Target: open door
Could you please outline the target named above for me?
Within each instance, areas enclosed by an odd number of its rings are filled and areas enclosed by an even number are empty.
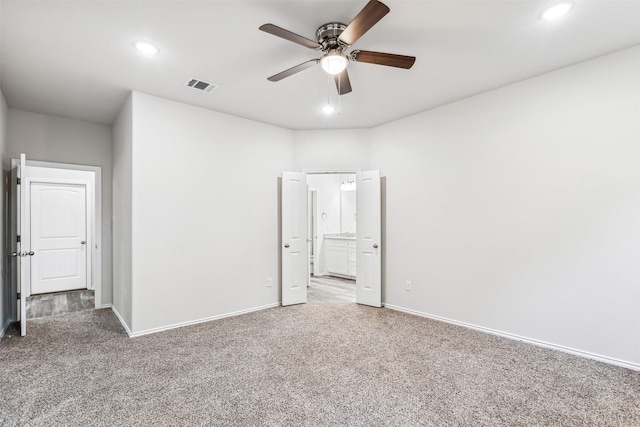
[[[14,277],[18,295],[19,305],[20,332],[22,337],[26,335],[26,324],[27,320],[26,309],[26,299],[30,294],[29,283],[28,279],[29,275],[29,262],[30,250],[25,242],[25,235],[26,211],[23,207],[23,204],[26,199],[26,186],[21,184],[24,182],[26,172],[26,158],[25,154],[21,154],[19,162],[12,165],[13,194],[15,194],[15,199],[13,199],[12,214],[14,219],[15,233],[15,238],[12,243],[15,249],[11,254],[16,260]]]
[[[307,193],[306,174],[284,171],[282,177],[281,215],[282,227],[282,237],[281,241],[282,247],[282,306],[304,303],[307,303],[307,287],[309,275],[309,259],[307,239],[307,224],[308,220],[307,211],[308,207],[307,200]]]
[[[381,307],[381,209],[380,174],[378,170],[361,172],[356,174],[356,208],[357,216],[356,239],[357,251],[356,260],[357,266],[356,289],[356,303],[377,307]]]

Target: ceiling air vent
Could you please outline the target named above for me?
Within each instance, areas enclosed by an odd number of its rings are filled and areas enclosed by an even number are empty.
[[[199,90],[207,92],[211,92],[213,90],[217,87],[217,85],[193,78],[190,78],[185,84],[185,86],[193,88]]]

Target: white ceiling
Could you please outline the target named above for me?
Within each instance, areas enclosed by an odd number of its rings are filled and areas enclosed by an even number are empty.
[[[416,66],[408,70],[352,62],[349,67],[353,92],[341,97],[341,115],[325,116],[319,111],[329,92],[332,104],[338,99],[334,84],[318,66],[273,84],[267,77],[320,55],[314,51],[258,30],[258,26],[269,22],[314,40],[316,28],[329,21],[348,23],[365,6],[366,0],[353,1],[277,0],[231,1],[53,1],[1,0],[0,86],[10,108],[111,124],[130,89],[291,129],[367,128],[640,43],[640,0],[615,1],[576,0],[572,12],[556,22],[543,21],[538,16],[552,1],[455,1],[413,1],[383,0],[392,11],[356,43],[353,48],[417,56]],[[154,58],[142,57],[131,45],[135,40],[152,40],[161,50]],[[182,86],[190,76],[221,85],[210,94]]]

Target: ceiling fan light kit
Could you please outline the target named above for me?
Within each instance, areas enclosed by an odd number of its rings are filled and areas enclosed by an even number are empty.
[[[379,1],[375,0],[370,0],[367,4],[348,25],[336,22],[324,24],[316,30],[316,36],[317,42],[284,29],[273,24],[265,24],[259,27],[260,30],[312,49],[323,51],[322,57],[305,62],[267,78],[271,81],[276,82],[320,63],[324,71],[334,76],[336,85],[339,95],[350,93],[352,89],[347,69],[348,61],[362,62],[399,68],[410,69],[415,62],[416,57],[377,52],[357,50],[347,53],[346,51],[361,37],[390,11],[388,7]]]
[[[320,61],[322,67],[325,72],[332,75],[340,74],[344,70],[345,70],[348,64],[348,59],[340,51],[336,49],[332,49],[324,55]]]

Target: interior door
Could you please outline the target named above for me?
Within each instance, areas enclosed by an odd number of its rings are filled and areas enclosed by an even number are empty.
[[[29,281],[29,258],[28,245],[24,244],[23,237],[28,234],[27,223],[26,219],[27,213],[23,205],[26,198],[26,189],[24,183],[26,176],[26,154],[21,154],[20,161],[17,167],[16,194],[16,228],[18,237],[16,244],[16,250],[13,254],[16,258],[16,267],[17,283],[20,295],[20,324],[21,336],[26,336],[26,330],[27,315],[26,311],[26,298],[30,296]]]
[[[87,288],[87,220],[86,187],[82,185],[48,182],[30,182],[29,189],[30,213],[30,251],[34,253],[31,259],[31,295]]]
[[[307,224],[308,220],[307,213],[307,194],[306,173],[284,172],[282,177],[281,210],[281,226],[282,234],[281,238],[282,250],[282,306],[304,303],[307,303],[307,287],[309,275],[309,260],[307,238]]]
[[[361,172],[356,174],[356,210],[357,214],[356,243],[357,256],[356,299],[357,303],[381,308],[381,210],[380,175],[378,170]]]

